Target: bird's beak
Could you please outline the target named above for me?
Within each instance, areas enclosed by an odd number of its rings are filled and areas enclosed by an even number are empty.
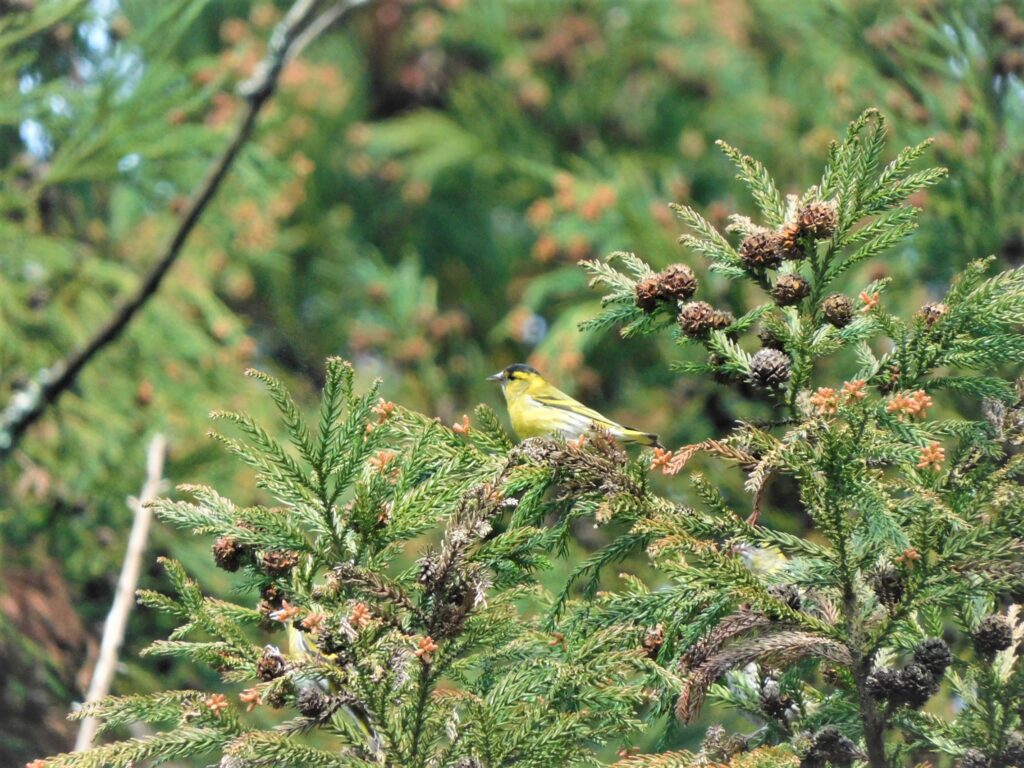
[[[494,381],[499,382],[504,380],[504,371],[500,371],[486,378],[487,381]]]

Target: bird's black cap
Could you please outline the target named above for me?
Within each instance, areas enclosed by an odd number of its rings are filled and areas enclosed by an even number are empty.
[[[514,378],[516,373],[524,373],[540,375],[539,371],[529,365],[519,363],[508,366],[498,373],[488,377],[488,380],[495,381],[504,382]]]
[[[530,373],[539,375],[539,371],[531,366],[520,363],[507,366],[504,370],[505,374],[518,373]]]

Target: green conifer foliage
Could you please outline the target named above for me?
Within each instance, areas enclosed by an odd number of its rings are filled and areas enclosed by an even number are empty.
[[[690,207],[677,210],[694,231],[683,240],[722,274],[765,298],[753,308],[702,304],[701,289],[681,267],[657,273],[631,253],[586,264],[595,281],[611,289],[592,328],[623,324],[625,337],[673,329],[681,346],[701,349],[709,361],[677,368],[756,390],[773,408],[771,420],[741,422],[731,433],[677,450],[632,458],[607,435],[595,430],[578,440],[534,437],[515,446],[486,407],[453,428],[379,398],[376,387],[357,394],[350,365],[329,359],[318,420],[312,425],[277,379],[252,371],[266,387],[291,441],[285,445],[246,413],[214,413],[227,430],[213,436],[252,469],[267,504],[242,507],[205,486],[182,487],[189,500],[160,500],[155,509],[162,520],[214,539],[213,558],[239,579],[245,597],[231,602],[206,596],[180,563],[164,560],[174,594],[142,591],[141,602],[176,617],[181,626],[146,652],[211,665],[224,681],[219,689],[105,698],[74,716],[98,715],[110,729],[138,721],[166,727],[155,735],[43,760],[42,766],[117,766],[195,756],[227,766],[547,766],[597,764],[601,745],[622,743],[639,724],[652,731],[663,715],[695,722],[709,699],[742,713],[757,724],[734,735],[713,726],[699,752],[624,753],[618,765],[848,766],[899,767],[926,758],[970,765],[1013,765],[1020,760],[1024,677],[1016,652],[1024,630],[1014,598],[1022,588],[1024,392],[1003,377],[1024,358],[1018,327],[1024,315],[1024,270],[989,275],[987,262],[973,263],[943,298],[906,320],[886,311],[884,280],[858,287],[856,300],[843,278],[850,267],[881,254],[913,228],[918,211],[904,202],[910,194],[941,179],[941,169],[911,170],[928,145],[909,147],[883,166],[885,123],[870,110],[830,149],[822,181],[802,196],[784,198],[762,164],[723,144],[759,207],[758,218],[732,217],[735,244]],[[699,505],[687,506],[659,495],[649,481],[650,469],[676,475],[698,451],[738,465],[752,501],[743,511],[704,476],[692,477]],[[625,526],[625,532],[576,568],[558,596],[548,596],[535,579],[585,518]],[[786,483],[812,526],[806,538],[769,528],[758,521],[771,482]],[[605,566],[644,551],[660,574],[655,583],[628,576],[620,591],[597,592]],[[807,286],[781,304],[771,299],[780,274],[800,274]],[[243,710],[280,710],[279,722],[268,729]],[[851,369],[846,378],[819,364],[835,354]],[[951,691],[963,702],[958,712],[934,705]],[[966,418],[955,410],[966,401],[984,418]]]
[[[194,47],[201,17],[214,5],[200,0],[147,3],[55,2],[0,2],[0,404],[0,567],[5,608],[0,611],[0,659],[6,671],[0,689],[0,707],[10,714],[0,732],[0,765],[22,764],[28,755],[67,742],[74,727],[46,714],[83,695],[81,671],[108,609],[131,517],[125,498],[139,492],[141,456],[155,431],[170,435],[175,462],[202,463],[210,443],[201,439],[206,410],[224,406],[236,390],[237,371],[251,363],[257,342],[223,289],[224,281],[250,278],[247,263],[229,264],[211,241],[223,242],[224,217],[217,202],[213,230],[202,227],[183,261],[152,304],[76,378],[75,385],[20,443],[13,439],[11,424],[37,404],[42,381],[53,382],[72,353],[88,345],[119,305],[140,288],[177,225],[187,198],[225,142],[224,123],[207,122],[214,99],[224,99],[224,78],[202,79],[197,74],[212,58]],[[25,585],[40,582],[39,574],[79,615],[62,618],[55,599],[42,600],[28,624],[15,606],[25,603]],[[267,189],[280,175],[279,169],[244,152],[245,187]],[[128,689],[144,680],[147,671],[130,662],[122,679]],[[179,552],[157,534],[152,549]],[[208,474],[209,482],[230,483],[229,475]],[[62,628],[47,636],[50,624]]]
[[[816,13],[790,19],[809,40],[824,33],[834,47],[849,54],[873,83],[860,97],[890,105],[905,137],[935,135],[937,156],[958,183],[941,186],[928,204],[935,215],[922,236],[931,263],[918,269],[920,278],[946,280],[964,266],[970,254],[994,253],[1006,266],[1019,266],[1022,240],[1022,168],[1015,160],[1021,152],[1021,96],[1018,85],[1024,70],[1024,21],[1020,4],[1001,0],[951,0],[905,4],[870,1],[863,3],[821,3]]]
[[[1004,601],[1021,590],[1023,521],[1020,444],[1021,392],[999,374],[1024,360],[1019,331],[1024,312],[1024,272],[1015,269],[989,277],[987,261],[974,262],[941,300],[904,320],[886,311],[884,280],[864,286],[855,302],[834,299],[848,267],[882,253],[912,229],[919,211],[903,203],[909,194],[942,178],[942,169],[910,170],[927,145],[906,149],[881,167],[885,124],[872,110],[853,123],[843,141],[832,146],[821,182],[801,196],[784,200],[764,167],[724,144],[759,208],[760,222],[734,215],[730,228],[741,240],[737,248],[691,208],[676,208],[693,231],[682,242],[711,261],[711,269],[769,293],[781,274],[801,274],[810,285],[805,297],[784,307],[765,302],[742,313],[726,327],[687,333],[692,304],[658,305],[651,314],[636,306],[635,283],[653,272],[632,253],[586,264],[596,283],[610,287],[603,313],[588,323],[595,328],[624,323],[623,336],[657,332],[680,322],[679,344],[704,346],[710,361],[677,365],[682,372],[720,375],[730,386],[745,379],[775,406],[776,420],[739,424],[729,435],[656,456],[653,464],[674,475],[700,450],[734,463],[745,473],[751,508],[742,514],[701,474],[692,479],[703,505],[691,510],[644,500],[632,531],[668,579],[668,586],[607,596],[587,621],[592,627],[660,625],[664,638],[657,656],[685,680],[673,707],[683,723],[697,719],[707,695],[744,713],[762,726],[745,736],[746,745],[787,743],[801,753],[803,766],[848,765],[863,759],[873,768],[904,764],[924,754],[961,756],[977,748],[993,766],[1018,747],[1023,677],[1014,649],[1024,631],[1016,603],[1003,612]],[[765,490],[773,478],[788,482],[813,526],[809,538],[799,538],[757,525]],[[821,380],[818,363],[846,349],[852,353],[850,378]],[[946,682],[965,703],[959,713],[921,711]],[[953,414],[962,395],[983,406],[986,419],[973,421]],[[759,352],[750,342],[754,325],[761,327]]]
[[[354,766],[500,765],[539,766],[590,764],[587,747],[618,737],[636,725],[635,714],[649,696],[642,683],[669,678],[642,651],[621,641],[619,626],[571,637],[518,610],[517,600],[545,599],[532,577],[560,532],[531,525],[545,513],[544,494],[555,475],[544,451],[569,451],[573,482],[590,485],[622,452],[606,437],[601,450],[572,449],[552,441],[514,448],[491,412],[481,407],[472,427],[455,430],[378,398],[376,387],[357,395],[351,366],[336,358],[329,362],[318,424],[310,428],[279,381],[255,371],[279,409],[292,445],[281,445],[245,413],[215,413],[241,436],[213,435],[255,471],[257,482],[274,500],[275,506],[240,507],[205,486],[182,487],[191,501],[159,501],[154,509],[162,520],[216,539],[214,554],[221,566],[238,572],[250,598],[237,604],[207,597],[178,561],[163,560],[175,593],[139,592],[142,604],[178,617],[180,627],[145,652],[214,666],[226,684],[222,691],[177,691],[106,699],[75,714],[100,716],[108,729],[136,721],[170,726],[151,738],[112,742],[85,753],[60,756],[44,762],[54,766],[126,766],[144,759],[220,755],[222,765]],[[270,731],[251,727],[243,711],[254,707],[280,709],[287,718]],[[437,543],[423,545],[428,532]]]

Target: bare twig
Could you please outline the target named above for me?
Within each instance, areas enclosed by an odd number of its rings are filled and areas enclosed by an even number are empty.
[[[37,373],[25,388],[16,394],[0,414],[0,460],[8,455],[23,435],[63,393],[72,386],[81,372],[99,352],[118,338],[133,318],[156,292],[166,274],[178,258],[185,243],[233,165],[241,149],[249,139],[260,111],[273,94],[284,65],[347,10],[363,4],[368,0],[348,0],[331,4],[327,10],[320,12],[321,0],[297,0],[271,36],[268,53],[251,79],[243,83],[240,90],[247,101],[247,107],[226,147],[213,163],[180,219],[178,226],[153,267],[133,295],[125,301],[83,347]]]
[[[335,3],[325,10],[304,29],[295,39],[286,57],[286,63],[299,56],[308,45],[328,29],[346,13],[350,10],[366,3],[370,0],[349,0],[345,2],[339,2]]]
[[[113,680],[140,574],[153,511],[146,503],[155,499],[162,489],[164,460],[166,453],[166,439],[158,433],[151,441],[147,450],[146,479],[139,497],[129,501],[134,510],[134,519],[111,609],[106,619],[97,661],[87,693],[85,703],[93,702],[107,695]],[[95,718],[88,718],[82,721],[75,745],[75,752],[91,748],[99,723]]]

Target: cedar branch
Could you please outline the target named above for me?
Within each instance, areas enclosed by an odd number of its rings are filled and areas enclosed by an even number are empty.
[[[128,298],[82,347],[65,358],[37,372],[25,389],[15,394],[0,414],[0,460],[6,458],[17,445],[24,434],[76,381],[80,373],[101,351],[120,337],[135,316],[157,292],[164,278],[179,256],[186,242],[231,169],[241,150],[251,137],[257,117],[276,89],[284,65],[346,11],[363,4],[368,0],[347,0],[335,3],[318,15],[320,2],[316,0],[297,0],[271,36],[268,53],[251,79],[242,84],[240,91],[247,101],[247,107],[225,148],[211,165],[203,181],[194,193],[176,228],[155,264],[132,296]]]

